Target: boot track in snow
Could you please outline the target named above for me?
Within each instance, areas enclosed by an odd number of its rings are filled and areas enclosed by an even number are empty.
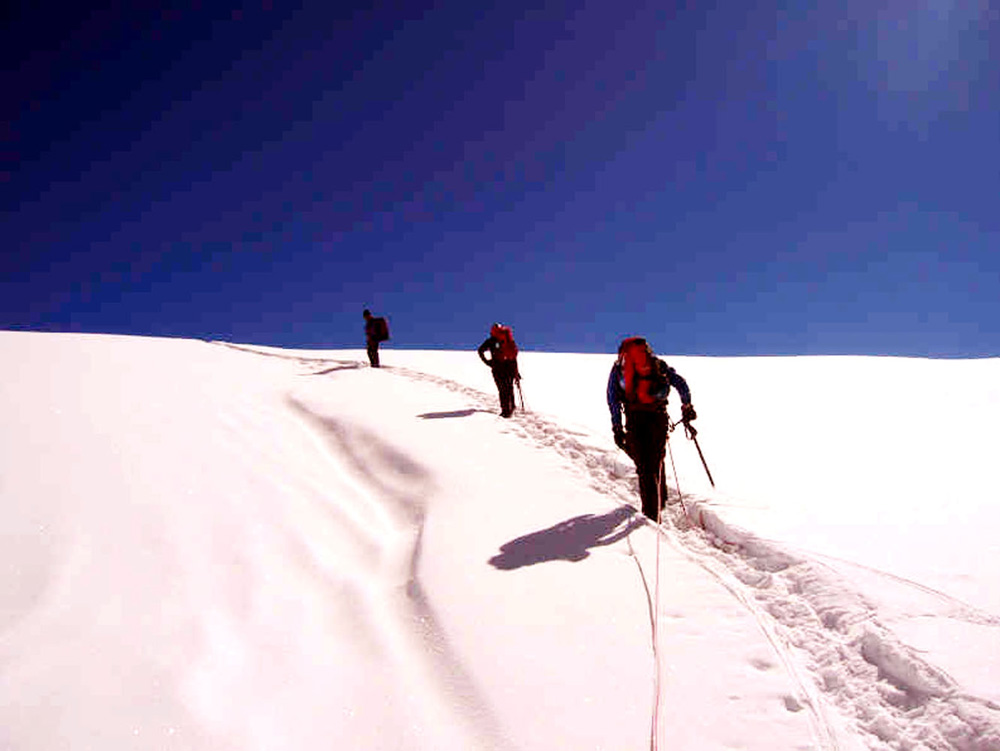
[[[709,498],[685,494],[683,502],[666,504],[663,525],[650,524],[667,544],[713,576],[752,615],[798,692],[789,710],[807,709],[817,745],[824,751],[854,751],[859,747],[852,737],[861,737],[868,748],[931,751],[1000,751],[1000,705],[962,693],[950,675],[928,663],[898,639],[879,618],[879,613],[828,565],[726,523],[712,508]],[[618,503],[634,507],[637,499],[632,468],[619,458],[618,452],[587,441],[589,435],[565,428],[538,413],[521,412],[498,427],[557,455],[590,478],[593,488]],[[466,398],[472,410],[493,412],[495,397],[448,379],[403,367],[383,366],[382,371],[410,380],[431,383]],[[953,605],[949,618],[1000,628],[1000,619],[917,583],[879,571],[874,572],[937,596]],[[253,354],[291,359],[325,374],[364,366],[358,361],[285,355],[225,344]],[[643,572],[629,539],[629,552],[636,560],[646,593],[650,597],[648,573]],[[852,725],[856,733],[844,733],[844,724]]]

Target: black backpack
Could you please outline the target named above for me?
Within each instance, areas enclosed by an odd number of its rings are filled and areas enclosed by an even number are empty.
[[[390,337],[387,322],[384,317],[377,317],[373,319],[375,340],[379,342],[387,341]]]

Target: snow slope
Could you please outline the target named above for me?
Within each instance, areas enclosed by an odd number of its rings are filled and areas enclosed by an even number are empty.
[[[663,749],[939,749],[1000,750],[1000,576],[993,533],[999,512],[991,471],[1000,407],[1000,361],[942,362],[869,358],[671,359],[693,387],[702,443],[719,488],[710,489],[694,450],[678,432],[671,441],[681,490],[660,532],[633,513],[634,473],[611,443],[603,392],[610,356],[522,354],[528,413],[501,421],[488,371],[468,352],[385,351],[381,371],[366,368],[362,351],[296,352],[182,340],[0,332],[8,375],[0,389],[0,506],[3,510],[0,592],[0,749],[371,749],[644,749],[654,740]]]

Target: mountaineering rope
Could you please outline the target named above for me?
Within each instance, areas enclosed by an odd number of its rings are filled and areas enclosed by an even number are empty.
[[[660,700],[661,664],[658,649],[658,632],[660,561],[660,546],[662,534],[657,529],[656,540],[656,572],[654,588],[652,625],[653,629],[653,651],[655,663],[654,693],[654,708],[652,722],[650,745],[651,751],[658,751],[658,730],[660,722]],[[666,443],[679,499],[683,506],[683,497],[668,435],[668,439]],[[658,512],[657,525],[662,524],[662,510],[663,506],[662,501]],[[665,479],[662,473],[663,469],[661,464],[661,480]],[[665,482],[661,484],[661,489],[665,491]]]
[[[656,532],[656,550],[655,563],[656,569],[654,589],[654,598],[652,623],[653,627],[653,654],[655,663],[654,680],[654,706],[652,720],[650,747],[651,751],[658,751],[658,733],[660,714],[660,683],[661,679],[660,660],[658,650],[658,628],[660,564],[660,540],[661,536],[659,528]],[[657,527],[662,523],[662,498],[657,513]],[[658,485],[662,491],[663,467],[661,462]]]

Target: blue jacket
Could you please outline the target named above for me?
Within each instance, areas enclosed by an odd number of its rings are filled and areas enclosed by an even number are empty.
[[[613,430],[622,430],[622,411],[625,406],[624,397],[624,381],[620,365],[617,361],[610,371],[607,387],[607,401],[611,415]],[[683,404],[691,404],[690,390],[684,378],[679,375],[674,369],[664,363],[668,379],[668,385],[666,391],[662,396],[663,404],[665,405],[670,386],[676,388]],[[658,362],[663,362],[658,357]]]

